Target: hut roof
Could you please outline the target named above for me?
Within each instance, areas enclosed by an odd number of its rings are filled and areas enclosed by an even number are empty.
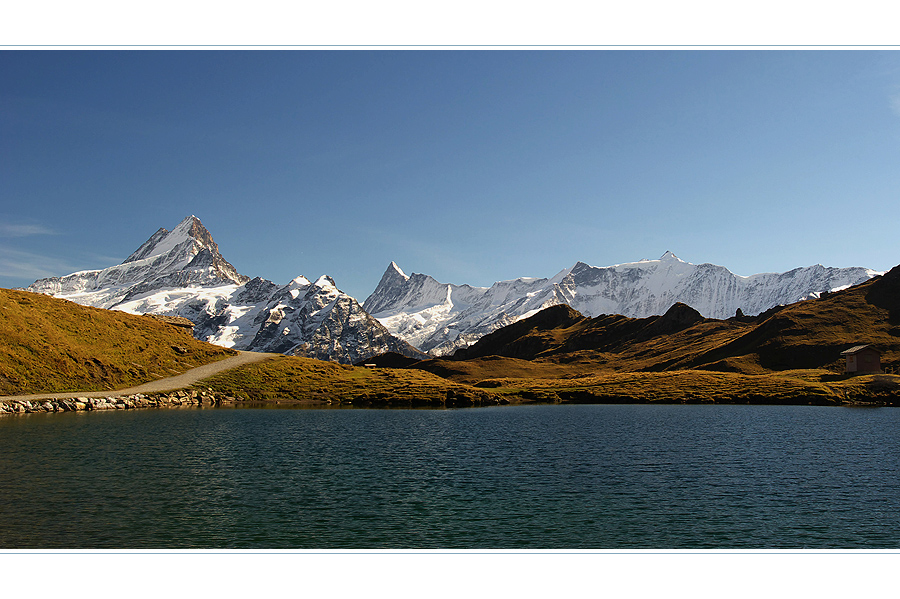
[[[870,345],[859,345],[850,348],[840,353],[841,356],[855,354],[867,349],[873,351],[880,354],[880,352],[874,347]]]

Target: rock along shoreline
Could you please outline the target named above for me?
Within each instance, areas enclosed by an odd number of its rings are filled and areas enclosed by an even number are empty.
[[[0,415],[30,414],[34,413],[118,410],[179,407],[186,406],[218,406],[236,401],[235,398],[215,393],[211,389],[205,390],[192,389],[148,394],[112,395],[105,397],[78,397],[32,400],[8,400],[0,402]]]
[[[441,407],[445,408],[480,407],[519,404],[641,404],[652,403],[647,401],[636,401],[632,398],[607,397],[603,398],[561,395],[539,396],[527,392],[517,399],[482,397],[456,396],[452,392],[446,397],[442,396],[431,401],[391,401],[387,398],[364,395],[342,401],[335,399],[282,399],[255,400],[236,397],[208,388],[204,390],[196,389],[186,389],[162,392],[123,394],[98,397],[74,396],[59,398],[23,399],[0,399],[0,416],[9,415],[60,412],[179,408],[184,407],[217,407],[241,404],[249,406],[257,405],[302,404],[324,408],[345,407],[390,408]],[[658,404],[706,404],[811,405],[841,407],[900,407],[900,402],[894,398],[874,397],[845,399],[825,402],[820,397],[786,402],[753,400],[713,402],[704,400],[655,401]]]

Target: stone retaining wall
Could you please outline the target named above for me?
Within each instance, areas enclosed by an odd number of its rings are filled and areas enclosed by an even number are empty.
[[[231,397],[219,395],[209,390],[204,391],[192,390],[184,390],[165,393],[149,394],[139,394],[124,396],[114,396],[95,398],[81,397],[58,399],[32,400],[12,400],[0,402],[0,415],[10,414],[53,412],[154,408],[161,408],[177,406],[212,406],[235,400]]]

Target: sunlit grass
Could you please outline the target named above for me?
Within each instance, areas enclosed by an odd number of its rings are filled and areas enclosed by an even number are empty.
[[[71,302],[29,292],[0,289],[0,395],[74,391],[114,390],[181,373],[190,368],[233,355],[234,351],[195,340],[187,329],[172,326],[146,317],[82,306]]]
[[[886,375],[873,375],[845,378],[824,370],[810,370],[754,375],[693,370],[655,373],[616,373],[570,379],[538,379],[502,378],[478,383],[489,387],[492,392],[515,397],[525,394],[540,395],[545,401],[646,403],[754,403],[835,405],[849,401],[865,401],[875,399],[890,401],[900,388],[900,376]]]
[[[844,402],[872,398],[872,380],[893,381],[888,386],[900,387],[900,377],[870,376],[846,379],[824,370],[806,370],[775,374],[753,375],[693,370],[660,372],[598,374],[569,379],[549,378],[496,378],[479,381],[475,386],[453,382],[424,371],[413,369],[367,368],[345,366],[303,358],[281,357],[266,362],[245,366],[208,379],[199,385],[241,400],[310,400],[323,402],[386,405],[416,405],[518,403],[526,402],[573,403],[755,403],[837,405]]]
[[[353,404],[408,405],[438,405],[446,403],[478,403],[491,397],[482,390],[447,380],[422,370],[354,367],[305,358],[282,356],[264,362],[245,366],[222,373],[201,382],[198,386],[211,388],[216,392],[245,401],[294,400]]]

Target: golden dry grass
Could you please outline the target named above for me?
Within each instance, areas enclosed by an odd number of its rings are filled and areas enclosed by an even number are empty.
[[[241,367],[204,380],[199,386],[245,401],[297,400],[369,405],[444,405],[448,404],[475,405],[490,399],[490,395],[482,390],[459,384],[421,370],[354,367],[307,358],[283,356],[260,363]]]
[[[618,373],[584,376],[574,379],[503,378],[486,380],[479,383],[499,394],[550,402],[605,403],[744,403],[836,405],[854,401],[882,401],[894,405],[900,386],[900,375],[873,375],[845,378],[823,370],[807,370],[759,375],[692,370],[661,372]]]
[[[182,373],[190,368],[233,355],[235,351],[195,340],[186,329],[172,326],[150,318],[83,306],[67,301],[23,291],[0,289],[0,395],[74,391],[115,390]]]
[[[474,385],[456,383],[421,370],[351,367],[309,359],[286,356],[233,370],[205,380],[199,385],[240,400],[259,401],[288,400],[384,406],[449,405],[487,405],[499,403],[545,402],[554,403],[743,403],[836,405],[850,401],[888,401],[900,388],[900,376],[873,375],[846,379],[824,370],[805,370],[759,375],[694,370],[659,372],[588,374],[567,378],[506,377],[483,379]]]

